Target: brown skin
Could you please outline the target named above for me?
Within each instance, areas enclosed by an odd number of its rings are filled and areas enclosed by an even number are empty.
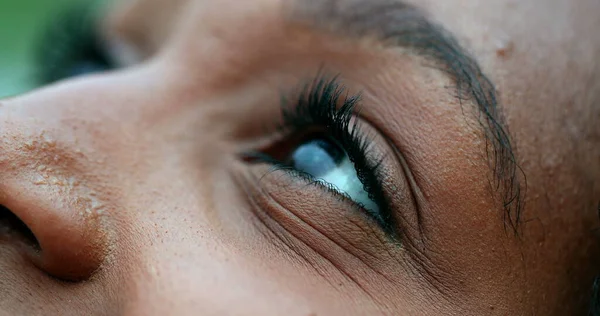
[[[487,76],[495,82],[519,162],[527,178],[526,202],[518,235],[504,226],[499,192],[490,192],[491,173],[477,120],[454,96],[452,79],[405,50],[385,48],[370,38],[355,39],[288,22],[285,0],[228,1],[179,1],[135,0],[115,7],[106,21],[106,35],[130,45],[146,61],[115,72],[66,81],[0,103],[0,201],[29,227],[41,244],[39,254],[15,238],[0,238],[0,308],[6,315],[418,315],[584,315],[594,274],[599,274],[600,245],[593,232],[598,226],[596,209],[600,198],[600,68],[599,1],[414,1],[414,5],[451,32],[473,53]],[[350,207],[350,203],[281,172],[269,173],[268,165],[247,163],[238,157],[241,151],[277,145],[276,133],[267,127],[279,123],[279,93],[312,79],[320,71],[337,74],[352,93],[363,92],[363,128],[373,131],[376,150],[393,156],[384,163],[394,187],[392,205],[407,227],[415,223],[416,205],[421,208],[423,230],[405,229],[401,244],[392,243],[376,225]]]

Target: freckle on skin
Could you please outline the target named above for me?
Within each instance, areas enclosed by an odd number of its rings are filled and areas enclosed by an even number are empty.
[[[501,58],[506,59],[510,58],[514,50],[514,42],[509,40],[505,40],[507,41],[499,41],[497,47],[496,51],[496,55]]]

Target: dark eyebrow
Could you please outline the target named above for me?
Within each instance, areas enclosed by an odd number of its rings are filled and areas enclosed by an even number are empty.
[[[336,33],[357,37],[373,37],[391,46],[402,47],[425,58],[450,76],[456,84],[457,95],[462,105],[465,100],[474,101],[478,121],[485,135],[486,153],[494,178],[490,180],[492,190],[501,194],[504,213],[504,224],[510,226],[516,234],[520,222],[525,190],[521,188],[519,175],[525,176],[517,163],[506,124],[498,100],[494,84],[485,76],[476,60],[462,47],[451,33],[439,25],[432,22],[418,9],[401,1],[395,0],[294,0],[291,18],[298,21],[306,21]]]

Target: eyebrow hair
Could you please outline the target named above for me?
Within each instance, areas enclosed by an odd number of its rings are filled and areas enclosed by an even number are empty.
[[[477,61],[462,47],[451,33],[428,19],[420,10],[399,0],[294,0],[291,18],[300,21],[309,21],[313,24],[341,34],[358,37],[374,37],[391,46],[403,47],[432,62],[453,79],[456,85],[457,95],[462,106],[465,100],[474,100],[478,122],[484,133],[486,157],[492,170],[494,180],[489,181],[492,191],[500,192],[504,211],[503,216],[505,230],[509,225],[517,235],[518,231],[526,188],[522,189],[519,174],[525,177],[522,169],[518,166],[506,123],[501,110],[494,85],[483,73]]]

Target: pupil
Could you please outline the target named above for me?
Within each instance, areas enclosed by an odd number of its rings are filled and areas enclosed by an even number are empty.
[[[315,177],[319,177],[328,173],[335,169],[342,162],[346,155],[344,151],[338,146],[332,142],[322,139],[317,139],[305,143],[299,146],[292,155],[291,160],[291,164],[296,170],[307,173]]]

